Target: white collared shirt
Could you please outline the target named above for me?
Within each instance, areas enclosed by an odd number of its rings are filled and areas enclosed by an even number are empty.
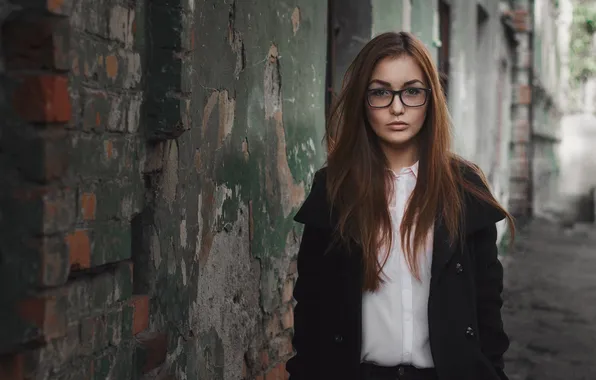
[[[429,294],[432,256],[432,231],[430,232],[424,252],[420,257],[420,282],[411,274],[402,249],[399,229],[407,201],[415,186],[418,173],[418,163],[410,167],[402,169],[399,173],[394,173],[394,196],[390,203],[390,213],[392,221],[393,242],[388,259],[383,270],[384,281],[377,292],[364,292],[363,297],[363,338],[361,356],[362,361],[384,366],[395,366],[401,364],[410,364],[419,368],[430,368],[434,366],[430,350],[427,307]],[[379,254],[379,259],[383,261],[386,250]]]

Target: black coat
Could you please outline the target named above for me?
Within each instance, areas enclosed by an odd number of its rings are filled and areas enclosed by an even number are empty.
[[[497,257],[496,236],[496,223],[505,217],[500,211],[466,193],[464,205],[465,235],[463,242],[452,246],[448,242],[446,228],[439,222],[435,223],[430,292],[428,304],[429,333],[432,356],[440,380],[507,380],[503,367],[503,354],[508,349],[509,341],[504,331],[501,315],[502,299],[503,268]],[[297,303],[294,310],[295,329],[293,343],[296,353],[285,365],[291,380],[337,379],[341,380],[360,379],[360,361],[362,338],[362,292],[363,274],[360,249],[354,246],[349,254],[346,249],[336,248],[324,253],[330,242],[335,219],[326,200],[325,168],[316,173],[310,193],[293,220],[305,224],[298,256],[298,279],[293,293]],[[462,169],[465,177],[482,186],[480,178],[469,169]]]

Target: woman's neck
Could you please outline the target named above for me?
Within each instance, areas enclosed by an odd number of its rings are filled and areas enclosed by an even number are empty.
[[[390,169],[397,173],[402,169],[414,165],[419,159],[419,152],[417,144],[406,144],[406,146],[399,147],[383,145],[383,151],[387,159],[388,164]]]

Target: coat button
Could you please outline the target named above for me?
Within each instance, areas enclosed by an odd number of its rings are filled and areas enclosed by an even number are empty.
[[[475,332],[473,328],[471,327],[467,327],[466,332],[466,334],[468,338],[472,338],[475,337]]]
[[[404,368],[400,366],[398,370],[398,374],[400,377],[404,376],[405,372],[405,369]]]
[[[343,336],[339,334],[335,335],[334,339],[336,343],[342,343],[343,341]]]
[[[457,263],[456,266],[456,271],[458,274],[463,272],[463,265],[462,267],[461,263]]]

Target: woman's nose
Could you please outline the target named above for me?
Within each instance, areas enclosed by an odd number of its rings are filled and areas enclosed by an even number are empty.
[[[405,106],[404,105],[401,100],[401,98],[397,95],[395,95],[393,102],[391,105],[392,112],[395,114],[402,114],[404,111]]]

